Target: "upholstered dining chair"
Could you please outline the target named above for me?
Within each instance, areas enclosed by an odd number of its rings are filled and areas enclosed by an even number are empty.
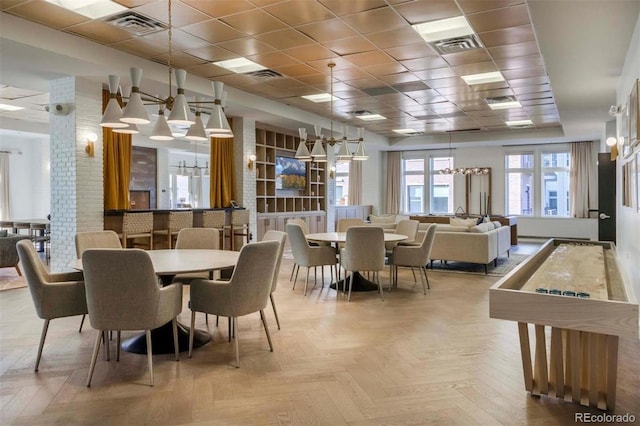
[[[347,273],[351,271],[349,282],[348,301],[350,301],[354,273],[358,271],[374,272],[374,277],[378,286],[381,298],[384,302],[384,297],[382,288],[379,278],[379,271],[384,269],[385,257],[384,232],[382,228],[369,226],[356,226],[349,228],[346,232],[346,238],[345,247],[341,249],[340,256],[341,265],[345,272],[345,281],[347,278]]]
[[[305,235],[309,234],[309,229],[307,224],[305,220],[301,219],[288,219],[286,223],[289,224],[295,224],[299,225]],[[299,266],[294,260],[293,266],[291,272],[289,281],[292,281],[295,272],[299,267]],[[320,245],[320,244],[313,242],[309,242],[310,247],[311,246],[316,246]]]
[[[224,236],[227,217],[227,214],[225,210],[206,210],[202,212],[202,226],[205,228],[214,228],[218,230],[220,238],[219,248],[224,249],[224,242],[225,238]]]
[[[87,307],[92,327],[100,331],[96,338],[87,380],[87,387],[90,386],[101,342],[101,336],[108,330],[117,330],[118,357],[120,346],[120,335],[122,330],[145,330],[150,386],[154,386],[151,330],[171,321],[173,326],[173,335],[176,361],[179,359],[179,351],[177,331],[177,316],[182,308],[182,287],[180,283],[174,283],[160,288],[149,254],[141,249],[122,250],[112,249],[90,249],[83,252],[82,259],[85,282]]]
[[[330,266],[331,278],[333,281],[333,272],[336,267],[336,251],[333,247],[327,246],[310,246],[301,227],[297,224],[287,223],[286,228],[291,247],[296,264],[307,268],[305,280],[304,295],[306,295],[309,275],[309,268],[320,266],[321,270],[322,286],[324,286],[324,265]],[[293,283],[294,290],[297,279],[298,271],[296,271],[295,277]],[[314,288],[316,283],[316,275],[314,272]]]
[[[400,245],[412,245],[415,241],[418,230],[419,225],[419,221],[415,220],[402,220],[397,223],[394,233],[401,235],[406,235],[407,239],[401,242],[385,242],[386,255],[390,256],[395,246]]]
[[[277,284],[278,280],[282,257],[286,240],[287,233],[273,230],[268,230],[264,235],[262,241],[277,241],[279,244],[276,266],[274,271],[271,290],[270,295],[270,300],[276,321],[278,330],[280,330],[280,325],[279,318],[277,312],[274,298],[273,294],[277,288]]]
[[[176,238],[181,229],[193,227],[193,211],[172,211],[167,214],[166,223],[166,229],[153,229],[154,241],[156,236],[167,239],[169,250],[173,247],[174,238]]]
[[[23,266],[25,276],[37,314],[41,318],[45,320],[42,331],[34,372],[38,370],[49,324],[52,319],[85,314],[88,313],[82,273],[78,272],[68,273],[49,273],[39,257],[31,241],[27,239],[16,242],[18,254]]]
[[[126,248],[129,246],[129,240],[135,240],[146,239],[148,240],[148,245],[145,245],[144,248],[153,249],[153,227],[154,221],[153,212],[125,212],[123,216],[122,231],[122,246]]]
[[[241,248],[237,264],[229,281],[195,280],[191,282],[190,292],[191,326],[189,340],[189,356],[191,357],[193,344],[195,321],[195,312],[202,312],[229,317],[232,321],[232,327],[235,343],[236,366],[239,367],[239,339],[238,318],[255,312],[259,312],[271,351],[274,351],[264,313],[264,309],[268,302],[273,282],[273,276],[276,266],[280,243],[276,241],[265,241],[245,245]]]
[[[347,218],[345,219],[340,219],[337,224],[337,232],[346,232],[350,227],[357,226],[364,226],[365,222],[361,219],[355,218]]]
[[[426,296],[426,289],[430,287],[426,267],[429,262],[431,250],[435,239],[435,235],[437,224],[430,224],[426,231],[419,231],[416,239],[419,243],[418,245],[406,246],[399,245],[395,247],[389,259],[390,273],[390,286],[397,286],[398,276],[398,267],[402,266],[414,268],[415,267],[419,268],[421,281],[423,289],[423,292]]]

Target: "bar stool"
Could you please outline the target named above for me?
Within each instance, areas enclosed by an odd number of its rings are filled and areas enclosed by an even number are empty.
[[[184,228],[189,228],[193,227],[193,211],[187,211],[173,212],[168,212],[167,229],[153,230],[153,235],[167,237],[168,243],[168,248],[171,249],[174,245],[173,241],[177,238],[179,231]]]
[[[41,252],[45,251],[44,246],[45,242],[48,238],[47,233],[46,235],[47,224],[43,223],[30,223],[30,237],[34,245],[39,244],[38,252]]]
[[[26,230],[26,234],[30,236],[30,222],[14,221],[13,224],[13,231],[16,235],[22,233],[19,231],[23,230]]]
[[[235,243],[236,237],[246,237],[246,244],[250,242],[250,209],[243,209],[241,210],[231,210],[231,218],[230,225],[225,226],[229,231],[228,236],[230,239],[230,250],[236,250]]]
[[[13,221],[7,220],[2,220],[4,221],[0,221],[0,229],[5,229],[9,231],[12,231],[13,229]]]
[[[224,243],[225,239],[224,235],[227,215],[224,210],[213,210],[209,211],[203,211],[202,217],[203,223],[203,228],[214,228],[219,230],[220,239],[219,243],[219,247],[224,251]]]
[[[153,212],[147,212],[133,213],[125,212],[123,217],[122,232],[120,236],[122,241],[122,247],[127,248],[129,239],[148,238],[149,241],[148,246],[144,246],[150,250],[153,248]],[[133,245],[135,248],[135,240]]]

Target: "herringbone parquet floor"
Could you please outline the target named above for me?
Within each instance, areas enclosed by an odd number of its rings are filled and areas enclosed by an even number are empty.
[[[430,272],[431,289],[425,297],[409,272],[402,271],[399,288],[387,294],[383,303],[375,292],[354,294],[350,303],[330,289],[317,287],[304,298],[300,281],[293,292],[288,279],[292,261],[284,259],[276,299],[283,329],[277,330],[270,307],[266,310],[275,349],[271,354],[257,314],[239,319],[241,369],[234,368],[233,345],[228,343],[226,319],[216,328],[214,319],[206,326],[203,314],[197,317],[196,328],[210,330],[214,341],[194,351],[190,360],[185,352],[177,363],[171,355],[154,355],[155,387],[149,387],[145,356],[123,353],[119,362],[99,357],[91,388],[84,387],[95,333],[88,325],[78,334],[79,317],[52,320],[39,372],[32,372],[43,320],[37,319],[27,288],[0,292],[0,423],[22,425],[176,425],[191,424],[214,425],[422,425],[426,424],[461,425],[573,424],[575,413],[599,411],[544,397],[536,399],[524,392],[516,324],[488,318],[488,289],[499,278],[441,272]],[[616,413],[631,413],[640,419],[639,341],[621,340]],[[188,324],[190,316],[186,286],[182,322]]]

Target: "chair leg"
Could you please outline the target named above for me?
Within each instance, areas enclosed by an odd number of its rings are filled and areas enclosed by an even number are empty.
[[[147,356],[149,373],[150,377],[150,386],[154,386],[153,364],[152,353],[152,346],[151,333],[150,329],[145,331],[146,336]]]
[[[270,293],[270,299],[272,307],[276,321],[278,330],[280,330],[281,329],[279,319],[277,312],[275,303],[273,293]]]
[[[18,276],[22,276],[22,273],[19,267],[19,265],[16,265],[15,268],[18,275]]]
[[[81,322],[78,333],[82,332],[82,328],[85,320],[86,314],[83,314],[82,317]]]
[[[353,281],[354,277],[354,272],[352,271],[350,275],[349,284],[348,296],[347,300],[350,301],[351,294]],[[347,277],[347,272],[345,269],[345,280]]]
[[[325,288],[324,287],[324,266],[325,265],[321,266],[321,289]]]
[[[424,267],[421,266],[420,269],[420,274],[419,274],[421,279],[421,283],[423,288],[423,294],[426,295],[426,291],[425,276],[422,272]]]
[[[374,274],[378,286],[382,301],[384,301],[383,289],[382,288],[379,278],[379,271],[375,271]]]
[[[427,271],[425,266],[422,267],[424,274],[426,280],[427,288],[430,289],[430,286]]]
[[[417,280],[414,268],[415,267],[411,266],[411,270],[413,275],[414,281],[415,282],[417,282]]]
[[[208,326],[208,315],[209,314],[205,313],[205,322]],[[218,318],[216,315],[216,327],[218,324]]]
[[[110,347],[109,342],[110,338],[108,336],[106,330],[105,333],[105,359],[106,361],[110,361]]]
[[[240,368],[239,361],[239,353],[238,332],[238,321],[237,317],[232,318],[235,331],[235,337],[234,335],[235,345],[236,364],[236,368]]]
[[[300,266],[296,264],[295,267],[296,271],[295,276],[293,283],[293,288],[291,289],[295,290],[295,286],[297,281],[298,271],[299,273],[299,268]]]
[[[195,311],[191,311],[191,321],[189,335],[189,348],[188,357],[190,358],[192,357],[192,353],[194,337],[195,317]]]
[[[304,292],[304,296],[306,296],[307,292],[308,279],[309,275],[309,266],[307,266],[307,271],[305,279]]]
[[[260,314],[263,325],[268,341],[271,353],[272,351],[273,353],[273,347],[272,343],[271,338],[265,316],[263,310],[260,310]]]
[[[50,320],[46,319],[43,325],[40,342],[39,345],[36,362],[34,372],[37,372],[39,367],[39,363],[40,361],[43,349],[44,343],[48,329],[49,324]]]
[[[90,387],[92,376],[93,375],[97,359],[101,341],[104,335],[104,331],[99,331],[97,334],[96,339],[94,344],[94,348],[91,361],[90,363],[90,367],[87,378],[87,382],[86,387]]]
[[[296,263],[294,263],[291,271],[290,280],[289,279],[290,283],[293,279],[293,276],[296,269]]]
[[[117,344],[116,349],[116,362],[119,362],[121,338],[121,331],[119,330],[118,329],[116,335],[117,333],[116,344]]]
[[[179,361],[179,344],[178,340],[177,323],[177,319],[175,316],[172,321],[174,350],[176,361]]]

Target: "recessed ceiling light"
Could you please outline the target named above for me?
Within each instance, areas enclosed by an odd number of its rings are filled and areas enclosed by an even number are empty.
[[[422,37],[425,41],[430,42],[473,34],[473,30],[464,16],[457,16],[459,17],[450,18],[413,25],[412,26]]]
[[[356,117],[362,120],[366,121],[385,120],[387,118],[379,114],[364,114],[362,115],[357,115]]]
[[[417,131],[413,129],[407,128],[403,129],[396,129],[392,130],[392,131],[397,133],[407,135],[405,134],[410,134],[417,133]]]
[[[476,74],[461,76],[462,79],[469,85],[482,84],[494,82],[504,81],[504,78],[500,72],[496,71],[497,72],[492,72]]]
[[[510,101],[506,102],[494,103],[489,103],[489,107],[493,110],[503,109],[516,108],[520,108],[523,106],[517,101]]]
[[[239,74],[246,73],[263,70],[267,69],[267,68],[243,57],[227,60],[222,61],[214,62],[212,64],[229,70]]]
[[[97,19],[116,13],[128,10],[128,8],[109,0],[44,0],[50,3],[63,8],[82,15],[92,19]]]
[[[12,105],[4,104],[0,104],[0,110],[13,111],[15,111],[24,109],[24,107],[21,107]]]
[[[513,121],[506,121],[507,126],[522,126],[531,125],[533,124],[531,120],[515,120]]]
[[[327,102],[331,101],[332,100],[338,100],[338,98],[334,96],[333,96],[329,93],[319,93],[321,94],[306,95],[301,97],[307,100],[318,103]]]

